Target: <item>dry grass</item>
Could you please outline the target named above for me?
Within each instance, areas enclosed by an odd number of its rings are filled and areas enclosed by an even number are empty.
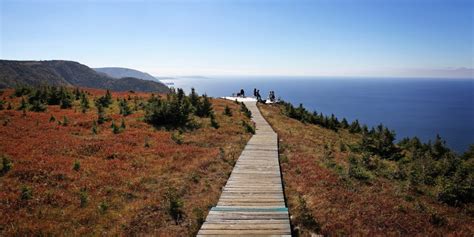
[[[292,219],[292,223],[302,236],[308,236],[312,233],[327,235],[385,236],[418,235],[424,236],[431,235],[440,236],[444,235],[465,236],[472,236],[474,232],[474,219],[472,215],[472,208],[463,209],[451,207],[438,203],[433,196],[416,194],[403,184],[380,176],[373,177],[370,181],[360,181],[350,178],[347,173],[349,149],[341,151],[341,143],[346,145],[357,143],[360,137],[344,131],[335,132],[315,125],[308,125],[287,117],[281,113],[281,108],[277,105],[259,105],[263,115],[278,133],[280,138],[280,156],[284,181],[286,197]],[[394,164],[386,162],[385,166],[389,167]]]
[[[248,119],[239,112],[239,106],[229,101],[212,99],[213,105],[220,128],[216,130],[210,126],[209,119],[194,118],[202,128],[182,133],[183,144],[179,145],[170,138],[174,131],[158,130],[144,122],[142,110],[124,118],[127,129],[116,135],[112,131],[110,121],[98,126],[99,134],[92,134],[93,121],[98,117],[94,107],[83,115],[78,104],[71,109],[62,110],[57,106],[49,106],[46,112],[41,113],[6,110],[0,111],[0,153],[8,156],[13,162],[13,168],[0,178],[0,236],[47,235],[125,235],[148,234],[166,236],[191,236],[196,233],[209,208],[217,203],[221,188],[225,183],[237,158],[250,136],[241,126],[240,121]],[[183,217],[177,225],[169,213],[169,200],[170,196],[175,196],[178,202],[182,202]],[[121,117],[116,101],[113,106],[105,111],[120,126]],[[114,99],[138,96],[143,101],[151,94],[122,92],[113,94]],[[8,90],[1,96],[15,108],[19,102],[19,98],[8,98],[12,91]],[[50,120],[51,115],[61,122],[66,115],[69,123],[66,127]],[[233,118],[221,115],[226,105],[233,110]],[[102,96],[105,91],[88,89],[93,96]],[[31,192],[31,198],[21,198],[22,188],[24,193]],[[171,191],[174,195],[165,195]]]

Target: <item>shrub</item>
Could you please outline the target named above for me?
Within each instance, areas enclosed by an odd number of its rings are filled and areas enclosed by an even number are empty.
[[[26,111],[24,110],[28,109],[28,104],[24,98],[22,97],[19,107],[18,106],[17,110],[21,110]]]
[[[47,106],[43,102],[36,100],[32,102],[31,106],[30,111],[37,112],[43,112],[47,110]]]
[[[104,213],[109,209],[109,205],[106,201],[102,201],[102,203],[101,201],[98,207],[99,211],[99,212],[103,214]]]
[[[192,106],[196,108],[198,106],[199,102],[199,97],[197,93],[196,93],[194,88],[191,88],[191,92],[189,96],[189,99]]]
[[[97,113],[98,117],[97,122],[98,124],[102,124],[107,121],[108,121],[108,118],[106,118],[104,108],[102,105],[98,104],[97,107]]]
[[[190,120],[189,116],[192,111],[192,107],[189,101],[175,94],[170,94],[167,100],[162,100],[158,98],[154,97],[150,99],[148,104],[145,109],[145,121],[155,126],[163,126],[172,128],[183,127],[187,126]]]
[[[212,105],[209,99],[206,95],[203,95],[201,100],[199,100],[196,106],[195,114],[200,117],[207,117],[211,116],[213,110]]]
[[[183,201],[180,196],[174,188],[169,188],[166,193],[165,195],[167,195],[165,197],[168,203],[168,207],[167,208],[168,214],[172,217],[175,222],[176,225],[178,225],[182,219],[184,214],[184,211],[182,210],[183,206]]]
[[[63,120],[62,125],[64,126],[68,126],[69,122],[67,117],[65,116],[63,116]]]
[[[220,126],[216,120],[214,115],[215,114],[211,113],[211,120],[210,118],[211,125],[213,128],[218,129]]]
[[[352,156],[350,156],[349,159],[349,166],[348,173],[349,177],[364,181],[367,181],[371,179],[371,175],[359,162],[356,157]]]
[[[182,137],[181,132],[175,132],[171,134],[171,138],[176,144],[181,145],[183,142],[183,135]]]
[[[27,186],[22,186],[20,194],[20,199],[23,200],[28,200],[32,198],[33,194],[31,188]]]
[[[105,95],[101,97],[99,97],[95,102],[97,107],[98,106],[104,107],[106,108],[110,106],[113,102],[111,94],[109,90],[107,90]]]
[[[247,121],[242,121],[242,124],[246,132],[253,134],[255,134],[255,128],[251,125],[246,122]]]
[[[223,114],[230,117],[232,116],[232,112],[230,108],[226,105],[224,110]]]
[[[307,206],[307,204],[305,200],[302,196],[299,196],[298,199],[299,204],[298,207],[298,211],[299,215],[297,217],[297,221],[305,228],[312,231],[319,232],[320,232],[321,228],[321,225],[317,222],[312,214],[310,209]]]
[[[72,98],[66,95],[62,97],[60,101],[60,108],[63,109],[67,109],[72,107]]]
[[[243,102],[240,103],[241,107],[241,112],[243,112],[246,117],[251,118],[252,115],[251,112],[246,106]]]
[[[80,170],[80,162],[77,160],[75,160],[73,164],[73,170],[78,171]]]
[[[117,126],[116,126],[114,121],[112,121],[111,127],[114,134],[117,134],[121,132],[120,128]]]
[[[13,165],[12,161],[10,160],[8,156],[4,155],[0,155],[0,176],[2,176],[12,169]]]
[[[84,113],[90,108],[90,104],[88,99],[85,93],[82,93],[80,97],[80,103],[82,111],[82,113]]]
[[[128,115],[132,114],[132,111],[127,102],[125,99],[121,99],[123,100],[120,100],[119,104],[120,114],[124,116],[128,116]]]
[[[122,117],[121,122],[120,129],[124,130],[126,127],[125,121]]]
[[[96,121],[93,121],[92,129],[92,133],[94,134],[98,134],[98,130],[97,123]]]
[[[80,207],[83,208],[87,206],[88,200],[88,195],[85,189],[81,189],[81,191],[79,193],[80,203]]]

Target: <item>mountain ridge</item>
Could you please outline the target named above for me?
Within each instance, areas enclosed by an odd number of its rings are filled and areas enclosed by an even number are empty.
[[[160,82],[144,80],[136,78],[129,77],[117,79],[95,71],[87,66],[78,62],[62,60],[30,61],[0,60],[0,88],[15,87],[19,85],[38,86],[44,85],[59,86],[74,86],[103,89],[109,89],[115,91],[124,91],[133,90],[147,92],[152,92],[165,93],[169,92],[169,88]]]
[[[119,67],[102,67],[98,68],[91,68],[97,72],[103,73],[109,76],[110,77],[116,78],[118,79],[126,77],[132,77],[140,79],[154,81],[159,82],[159,80],[151,75],[145,72],[140,71],[135,69]]]

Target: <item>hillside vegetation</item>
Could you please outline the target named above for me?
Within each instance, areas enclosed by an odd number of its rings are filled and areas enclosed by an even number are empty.
[[[302,105],[294,108],[291,104],[283,103],[278,105],[259,105],[262,113],[279,135],[280,141],[280,157],[287,201],[295,231],[303,236],[309,236],[313,233],[328,235],[361,235],[365,236],[380,235],[398,236],[403,235],[451,235],[472,236],[474,232],[473,204],[474,184],[474,145],[463,155],[457,155],[444,145],[443,141],[438,135],[433,142],[423,144],[418,138],[404,139],[395,144],[395,133],[382,125],[370,129],[356,121],[349,123],[346,119],[339,120],[334,116],[325,116],[321,114],[308,112]]]
[[[159,80],[147,73],[132,69],[127,68],[113,67],[105,67],[101,68],[93,68],[96,72],[104,73],[109,76],[118,79],[126,77],[132,77],[145,80],[155,81],[159,81]]]
[[[86,66],[76,62],[59,60],[45,61],[16,61],[0,60],[0,88],[13,88],[24,85],[29,86],[72,86],[103,89],[108,89],[114,91],[127,91],[132,90],[146,92],[165,93],[170,90],[163,84],[158,82],[129,77],[118,79],[113,78],[101,73],[99,73]]]
[[[199,96],[195,93],[186,96],[181,89],[166,95],[58,87],[22,87],[0,91],[0,189],[0,236],[119,235],[194,236],[204,220],[210,207],[214,206],[238,156],[251,135],[243,124],[250,124],[250,118],[242,111],[242,105],[229,101]]]

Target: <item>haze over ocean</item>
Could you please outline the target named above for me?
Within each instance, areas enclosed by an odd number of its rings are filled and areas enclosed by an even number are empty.
[[[398,140],[404,137],[410,137],[417,136],[424,141],[433,140],[438,133],[447,141],[448,146],[459,153],[465,151],[470,144],[474,143],[474,80],[466,79],[426,79],[406,78],[400,79],[372,78],[274,77],[214,77],[210,78],[182,78],[163,81],[168,82],[173,82],[175,88],[182,88],[189,92],[191,87],[195,87],[198,93],[205,93],[214,97],[228,96],[243,88],[247,95],[252,95],[254,87],[260,89],[262,96],[266,98],[269,90],[275,90],[276,96],[297,106],[300,102],[308,109],[317,111],[329,115],[333,113],[339,118],[345,117],[350,121],[356,119],[370,126],[375,126],[381,122],[396,132]]]

